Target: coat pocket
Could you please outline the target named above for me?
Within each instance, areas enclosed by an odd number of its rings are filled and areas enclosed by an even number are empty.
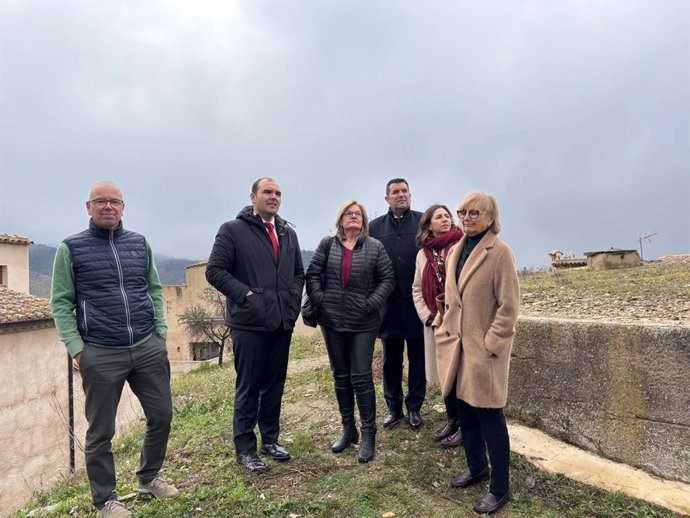
[[[256,326],[262,326],[266,318],[266,310],[263,289],[257,288],[251,288],[253,294],[249,296],[241,303],[232,304],[230,312],[230,319],[231,325]]]
[[[294,290],[291,289],[287,296],[286,308],[287,310],[288,320],[292,322],[296,321],[299,315],[301,308],[302,303],[302,299],[301,294]]]

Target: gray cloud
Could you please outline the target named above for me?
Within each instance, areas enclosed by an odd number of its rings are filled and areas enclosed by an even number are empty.
[[[303,248],[312,248],[330,228],[341,201],[354,196],[373,213],[383,214],[385,181],[401,175],[410,181],[415,209],[439,201],[454,206],[467,191],[477,188],[494,192],[501,206],[505,240],[514,248],[519,266],[545,265],[547,251],[554,248],[576,252],[610,247],[635,248],[638,232],[658,231],[645,255],[689,252],[690,234],[690,150],[689,7],[685,1],[432,2],[158,2],[0,1],[0,231],[22,233],[41,243],[54,244],[85,225],[83,205],[90,183],[108,177],[122,184],[127,202],[125,225],[147,234],[157,252],[194,258],[206,257],[218,226],[247,203],[251,182],[261,175],[275,176],[285,193],[281,214],[296,225]]]

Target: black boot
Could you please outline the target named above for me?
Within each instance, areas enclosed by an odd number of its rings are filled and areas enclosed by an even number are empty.
[[[364,393],[358,393],[357,398],[362,426],[362,439],[359,450],[358,457],[359,462],[364,463],[368,462],[373,459],[375,452],[376,420],[376,408],[375,391],[372,389]]]
[[[359,448],[358,459],[359,463],[366,463],[373,459],[375,452],[375,435],[365,435],[363,431],[361,444]]]
[[[332,452],[339,453],[343,451],[353,444],[357,444],[359,441],[359,434],[356,426],[354,422],[348,424],[343,424],[343,431],[340,437],[336,441],[332,443],[331,448]]]
[[[351,445],[359,442],[359,434],[356,427],[354,415],[354,409],[355,401],[353,387],[348,383],[340,383],[336,379],[335,391],[341,416],[343,428],[342,435],[332,444],[331,449],[334,453],[339,453],[343,451]]]

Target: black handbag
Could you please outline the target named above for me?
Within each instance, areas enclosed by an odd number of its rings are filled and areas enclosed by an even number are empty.
[[[310,327],[317,327],[320,315],[320,308],[314,304],[308,295],[305,288],[302,300],[301,313],[304,324]],[[328,243],[325,253],[324,268],[320,276],[320,280],[322,289],[325,289],[326,272],[330,250],[333,240],[332,238]]]

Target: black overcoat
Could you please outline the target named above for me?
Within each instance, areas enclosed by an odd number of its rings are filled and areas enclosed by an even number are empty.
[[[300,249],[296,234],[283,218],[275,216],[275,228],[280,245],[279,260],[275,258],[271,242],[264,224],[259,216],[253,214],[252,206],[247,206],[239,213],[236,219],[222,224],[216,236],[206,271],[207,281],[227,298],[226,323],[232,328],[255,331],[291,330],[300,312],[302,291],[304,283],[304,273]],[[255,295],[245,296],[251,290]]]
[[[392,262],[397,283],[381,313],[381,323],[379,329],[379,336],[384,339],[394,338],[415,339],[423,339],[423,326],[417,315],[412,296],[412,285],[414,278],[416,257],[418,250],[415,239],[422,213],[408,209],[404,214],[400,223],[396,221],[392,211],[371,221],[369,227],[370,235],[382,242]]]

